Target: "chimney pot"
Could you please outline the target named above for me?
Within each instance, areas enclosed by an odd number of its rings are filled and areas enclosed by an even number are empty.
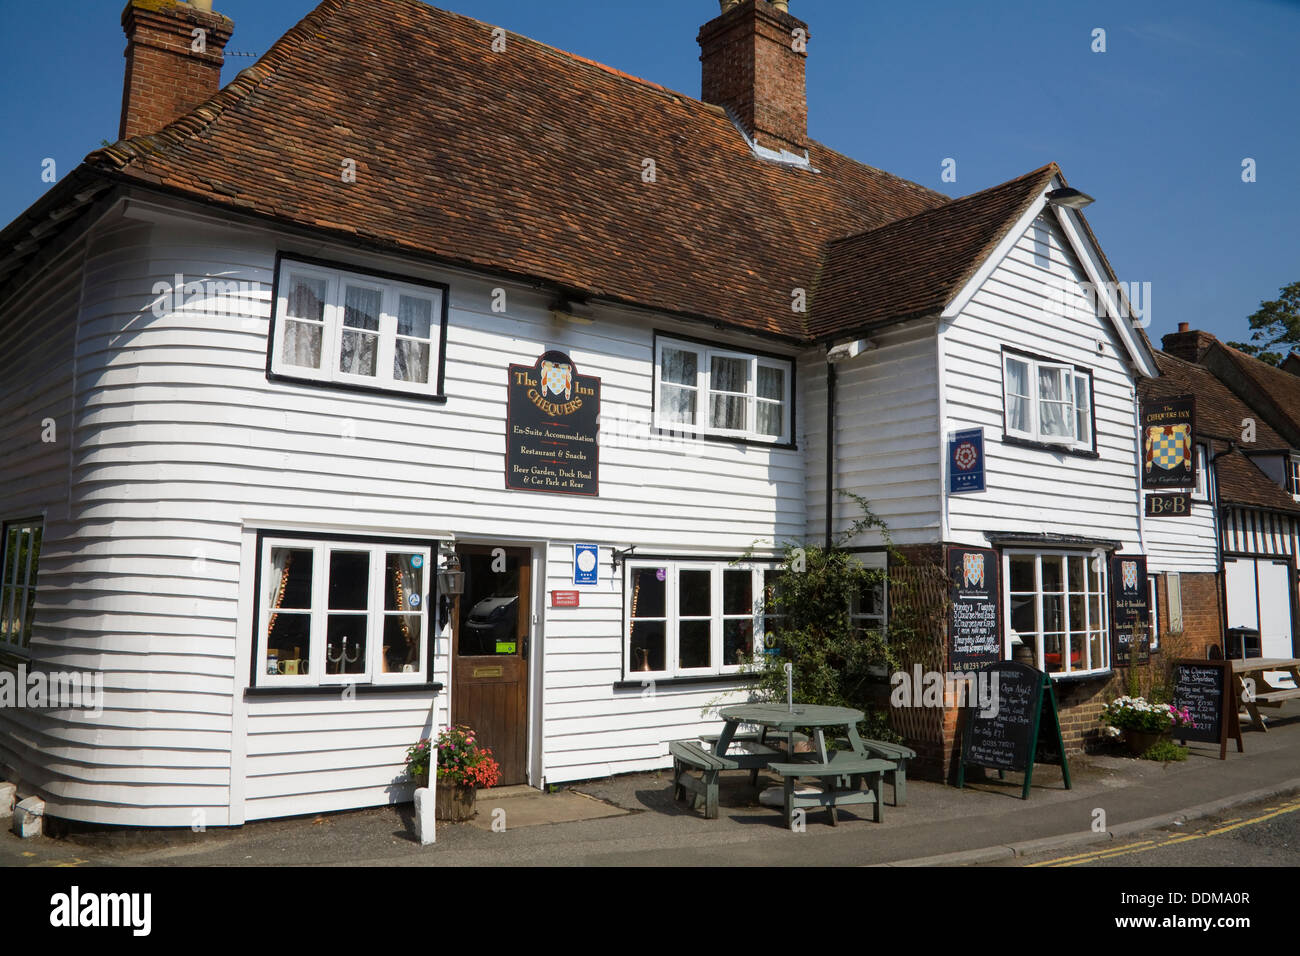
[[[1185,322],[1179,322],[1178,325],[1178,333],[1185,333],[1189,331],[1189,323]]]
[[[127,40],[123,99],[119,138],[127,138],[154,133],[198,107],[219,92],[224,49],[233,31],[233,21],[211,10],[211,0],[130,0],[122,13],[122,24]]]

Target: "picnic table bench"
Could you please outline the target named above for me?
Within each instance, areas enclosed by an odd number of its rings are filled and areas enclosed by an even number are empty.
[[[1253,725],[1262,731],[1267,732],[1267,726],[1259,712],[1259,708],[1279,708],[1286,700],[1300,698],[1300,659],[1270,658],[1233,659],[1232,664],[1239,706],[1244,705],[1252,720]],[[1276,687],[1267,680],[1266,672],[1287,672],[1296,684],[1295,688]]]
[[[674,788],[674,799],[683,799],[687,790],[694,794],[693,807],[697,810],[703,800],[706,819],[715,819],[718,815],[718,775],[721,771],[740,769],[740,763],[733,759],[717,755],[690,741],[670,741],[669,748],[674,764],[673,782]],[[690,770],[702,771],[699,777],[692,776]]]
[[[829,755],[829,761],[815,763],[800,761],[771,763],[768,768],[783,778],[785,801],[785,821],[788,828],[793,825],[795,811],[800,808],[827,806],[832,826],[838,825],[837,806],[873,804],[873,821],[883,822],[882,778],[884,773],[895,769],[895,764],[890,760],[861,756],[851,751],[837,751]],[[821,790],[811,794],[798,793],[794,787],[798,778],[816,778],[821,785]],[[868,790],[861,789],[863,777],[868,781]]]

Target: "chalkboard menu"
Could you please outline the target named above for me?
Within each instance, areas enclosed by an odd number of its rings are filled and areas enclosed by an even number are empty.
[[[600,399],[600,378],[580,375],[571,359],[563,352],[547,351],[534,366],[510,365],[508,375],[508,411],[506,427],[506,485],[507,489],[585,496],[598,496],[598,438]]]
[[[999,576],[998,554],[992,550],[968,548],[949,548],[948,566],[951,589],[951,610],[949,624],[951,669],[955,671],[979,670],[1001,659],[1001,635],[998,616]]]
[[[1141,408],[1143,451],[1142,487],[1147,489],[1188,488],[1195,487],[1196,464],[1194,452],[1195,398],[1192,394],[1166,399],[1159,399],[1143,402]]]
[[[1023,771],[1025,775],[1022,796],[1027,799],[1030,791],[1034,762],[1038,760],[1040,731],[1047,728],[1044,741],[1059,757],[1066,789],[1071,789],[1071,784],[1053,688],[1046,674],[1028,665],[1010,661],[1003,661],[989,666],[970,678],[981,682],[997,681],[996,712],[991,707],[987,713],[976,704],[966,709],[961,760],[958,769],[958,787],[964,786],[966,765],[974,765],[1004,771]]]
[[[1226,760],[1227,740],[1235,735],[1239,752],[1243,750],[1236,704],[1231,661],[1196,660],[1182,659],[1173,662],[1174,706],[1180,709],[1187,707],[1194,727],[1179,727],[1172,734],[1182,740],[1220,744],[1220,758]]]
[[[1114,555],[1110,562],[1110,587],[1113,645],[1113,665],[1118,666],[1129,666],[1135,663],[1147,663],[1150,659],[1150,638],[1149,627],[1150,615],[1146,557],[1141,555]],[[1136,625],[1137,631],[1135,643],[1134,629]]]

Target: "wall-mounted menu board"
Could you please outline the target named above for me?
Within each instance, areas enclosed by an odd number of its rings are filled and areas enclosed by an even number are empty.
[[[1227,741],[1235,736],[1239,753],[1243,750],[1231,661],[1179,659],[1173,662],[1174,706],[1188,709],[1194,726],[1177,728],[1172,732],[1181,742],[1192,741],[1220,744],[1220,759],[1226,759]]]
[[[1150,615],[1146,557],[1142,555],[1113,555],[1110,560],[1110,576],[1113,647],[1113,665],[1120,666],[1149,663],[1150,658]]]
[[[966,709],[961,760],[958,769],[958,787],[964,787],[965,769],[968,764],[1002,771],[1023,771],[1025,775],[1022,797],[1027,799],[1032,781],[1033,764],[1037,759],[1040,734],[1046,726],[1048,749],[1054,748],[1060,759],[1066,788],[1071,789],[1068,764],[1061,735],[1054,692],[1050,678],[1043,672],[1019,662],[1001,661],[986,668],[978,675],[981,682],[997,680],[996,707],[985,712],[976,704]]]
[[[950,668],[955,671],[979,670],[1001,659],[1001,635],[998,616],[999,584],[999,561],[997,552],[987,549],[953,547],[948,550],[948,569],[951,582],[951,608],[949,624],[949,642]]]

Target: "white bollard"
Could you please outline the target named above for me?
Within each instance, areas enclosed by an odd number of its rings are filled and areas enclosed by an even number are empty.
[[[431,788],[416,788],[414,795],[415,821],[416,834],[422,846],[432,845],[436,840],[436,808],[435,791]]]
[[[13,814],[16,801],[16,784],[8,782],[0,782],[0,819],[8,818]]]
[[[21,838],[26,839],[41,836],[43,831],[43,821],[45,810],[45,802],[36,796],[21,801],[16,805],[13,816],[13,832]]]

